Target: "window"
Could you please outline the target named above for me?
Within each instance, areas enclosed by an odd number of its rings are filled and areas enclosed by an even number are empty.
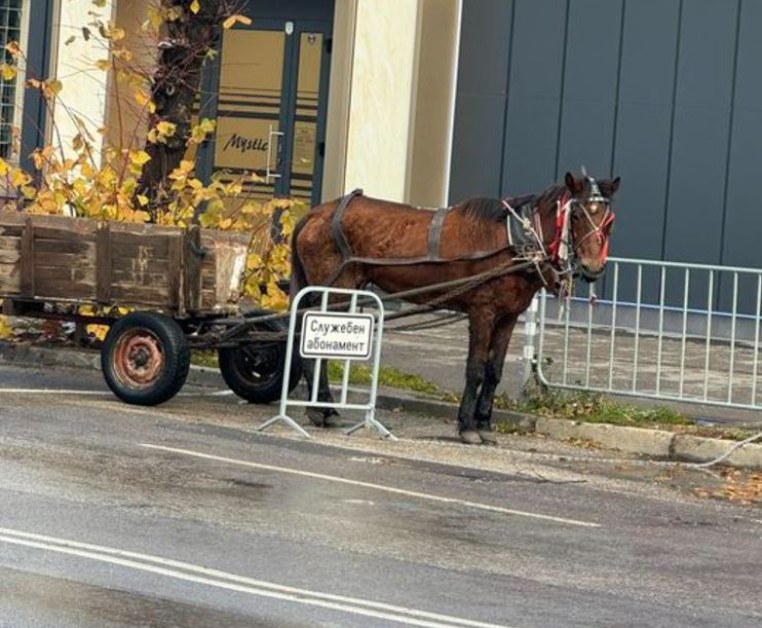
[[[17,85],[20,79],[16,77],[10,80],[5,80],[0,75],[0,157],[7,158],[11,156],[13,145],[13,127],[17,124],[20,111],[19,103],[17,99]],[[5,45],[11,41],[21,42],[22,34],[22,6],[25,0],[0,0],[0,61],[6,63],[12,63],[13,59],[5,49]]]

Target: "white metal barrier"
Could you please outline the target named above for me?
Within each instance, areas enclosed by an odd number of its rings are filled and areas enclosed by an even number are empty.
[[[384,310],[383,301],[375,294],[368,291],[311,286],[301,290],[296,296],[291,307],[282,393],[280,401],[279,413],[258,427],[259,432],[281,420],[302,436],[309,438],[309,434],[287,414],[288,406],[358,410],[364,411],[364,420],[346,430],[347,436],[363,427],[377,431],[382,437],[397,440],[375,417],[378,378],[383,330]],[[289,399],[290,376],[299,310],[303,299],[310,294],[320,294],[320,305],[304,314],[300,331],[300,353],[303,358],[316,360],[312,381],[308,383],[308,399]],[[320,371],[327,366],[326,359],[338,359],[343,361],[343,372],[338,401],[330,402],[318,402]],[[367,402],[363,403],[348,402],[350,372],[353,361],[372,359],[371,379]],[[346,298],[348,307],[343,311],[329,310],[330,297]],[[359,312],[360,307],[374,305],[375,314]]]
[[[572,299],[566,304],[543,293],[539,297],[539,333],[526,340],[535,352],[534,365],[541,382],[548,386],[677,401],[751,409],[761,409],[762,401],[759,397],[760,316],[762,303],[762,269],[691,264],[632,259],[610,258],[604,286],[590,288],[589,294]],[[593,290],[600,290],[603,298],[595,299]]]

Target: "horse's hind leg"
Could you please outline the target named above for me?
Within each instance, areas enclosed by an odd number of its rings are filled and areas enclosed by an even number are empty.
[[[334,407],[320,406],[307,406],[306,415],[313,424],[319,427],[339,427],[343,425],[338,411]],[[334,400],[330,387],[328,377],[328,370],[329,360],[323,359],[318,379],[318,388],[316,400],[321,403],[333,404]],[[305,359],[303,365],[303,372],[311,400],[316,367],[316,359]],[[354,288],[357,281],[353,274],[343,273],[350,276],[340,278],[332,287],[339,287]],[[329,298],[329,304],[346,301],[346,297],[334,295]],[[316,305],[320,297],[316,297],[309,305]]]
[[[307,406],[306,415],[311,422],[318,427],[334,427],[338,425],[335,418],[339,414],[333,407],[315,406]],[[330,403],[334,402],[328,379],[328,361],[323,359],[318,379],[318,387],[316,401],[323,403]],[[317,361],[313,359],[303,358],[303,373],[307,389],[308,398],[312,399]],[[305,298],[304,307],[314,307],[321,298],[316,295],[310,295]]]
[[[481,311],[469,313],[469,352],[466,369],[466,382],[458,414],[458,430],[462,441],[468,444],[481,444],[482,439],[478,432],[478,426],[476,418],[477,403],[479,390],[485,380],[485,371],[495,318],[493,314]]]
[[[504,367],[505,357],[517,319],[516,315],[512,314],[497,320],[492,333],[488,357],[485,365],[484,378],[477,402],[475,411],[476,429],[483,442],[495,445],[496,439],[492,429],[491,420],[495,393],[497,386],[501,380]]]

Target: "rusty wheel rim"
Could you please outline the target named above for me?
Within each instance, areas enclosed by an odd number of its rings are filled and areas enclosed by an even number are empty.
[[[143,329],[136,329],[124,333],[115,346],[113,361],[115,375],[121,382],[131,388],[144,389],[153,385],[160,376],[164,368],[165,358],[159,338],[149,330]]]

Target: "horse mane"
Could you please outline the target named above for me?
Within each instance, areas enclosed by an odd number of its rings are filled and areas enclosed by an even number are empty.
[[[510,211],[505,206],[502,199],[486,198],[481,197],[465,201],[456,207],[463,212],[466,218],[470,220],[478,220],[488,222],[503,222]],[[542,192],[532,197],[532,204],[541,208],[552,207],[561,196],[566,189],[565,185],[552,185]],[[505,199],[510,202],[510,198]]]

